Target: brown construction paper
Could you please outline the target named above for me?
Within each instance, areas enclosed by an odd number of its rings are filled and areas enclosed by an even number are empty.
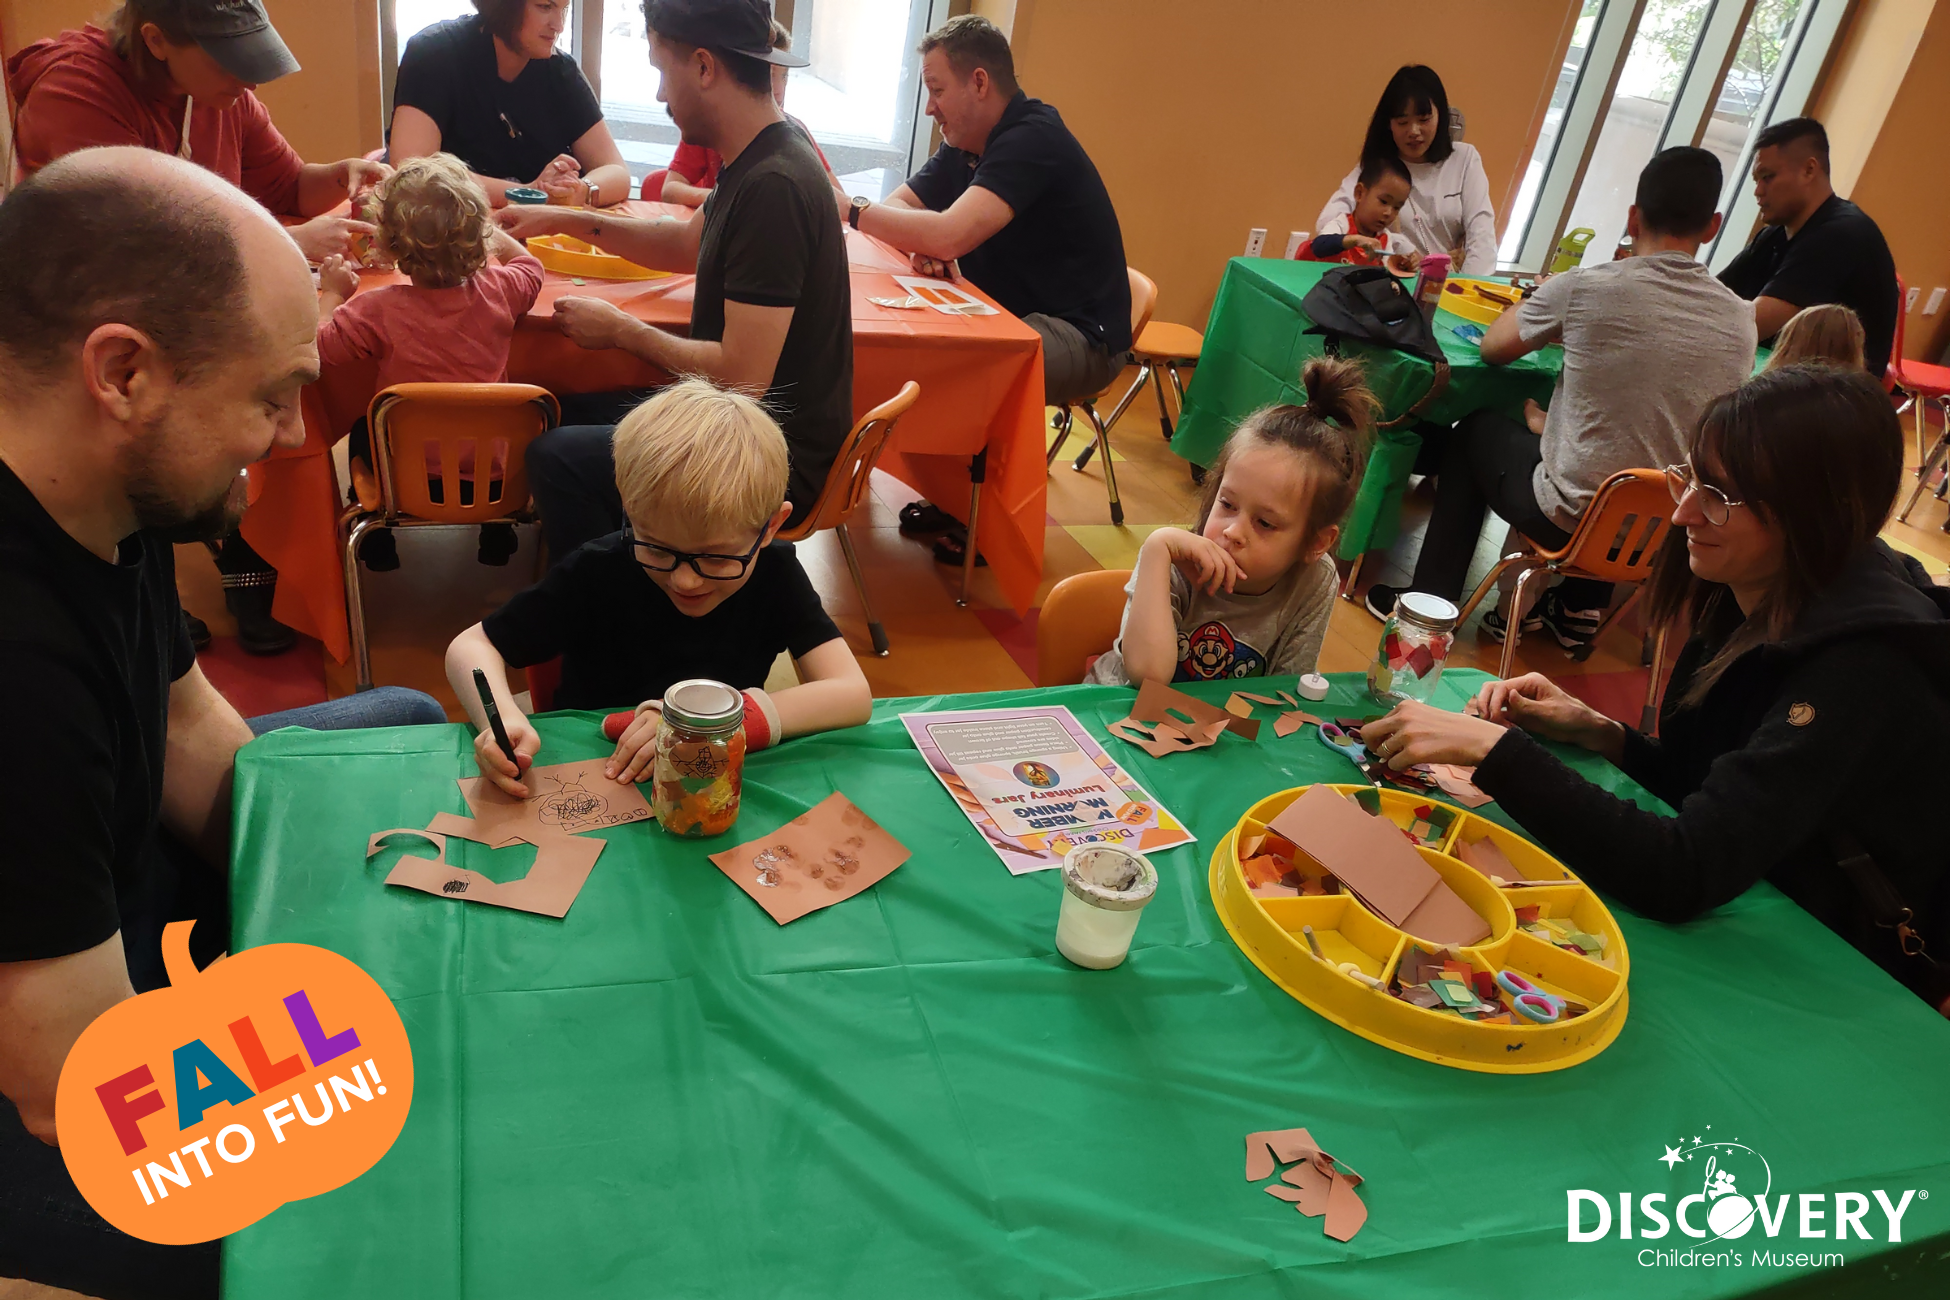
[[[1279,698],[1246,692],[1236,692],[1227,699],[1226,711],[1241,719],[1250,719],[1252,703],[1278,708],[1285,707],[1291,710],[1281,714],[1276,720],[1274,726],[1276,737],[1289,736],[1309,723],[1320,725],[1321,718],[1298,708],[1298,703],[1289,693],[1281,692]]]
[[[1332,1178],[1327,1198],[1326,1218],[1323,1230],[1326,1235],[1342,1242],[1350,1241],[1366,1223],[1368,1212],[1364,1203],[1355,1191],[1355,1181],[1338,1173]]]
[[[1401,929],[1413,937],[1427,942],[1460,947],[1477,943],[1490,936],[1491,926],[1444,882],[1439,882],[1400,925]]]
[[[891,873],[912,854],[842,794],[835,793],[772,833],[709,856],[710,860],[781,925],[858,894]]]
[[[1266,1193],[1289,1203],[1297,1203],[1302,1199],[1303,1193],[1293,1187],[1280,1183],[1273,1183],[1261,1189]]]
[[[1291,1166],[1282,1172],[1281,1179],[1295,1188],[1299,1194],[1294,1202],[1299,1213],[1311,1217],[1318,1217],[1326,1213],[1328,1206],[1328,1194],[1335,1176],[1330,1172],[1323,1172],[1311,1158]]]
[[[1275,1172],[1277,1162],[1290,1162],[1307,1158],[1318,1149],[1306,1128],[1255,1132],[1246,1135],[1246,1180],[1255,1181],[1269,1177]]]
[[[1507,881],[1523,878],[1521,874],[1491,838],[1486,837],[1475,841],[1458,841],[1456,856],[1486,876],[1495,876]]]
[[[393,835],[416,835],[440,847],[437,859],[403,855],[384,883],[412,888],[438,896],[558,917],[566,916],[606,842],[551,833],[531,838],[482,827],[479,823],[448,813],[439,813],[423,831],[407,828],[375,832],[368,840],[368,859],[380,849],[382,840]],[[534,844],[538,853],[528,873],[520,879],[501,884],[480,873],[455,867],[446,861],[447,840],[450,836],[472,840],[498,849],[520,841]]]
[[[1352,1239],[1365,1224],[1368,1211],[1355,1189],[1363,1181],[1360,1175],[1320,1149],[1305,1128],[1251,1133],[1246,1138],[1246,1176],[1249,1182],[1271,1177],[1279,1163],[1296,1162],[1280,1173],[1281,1182],[1264,1187],[1265,1193],[1292,1204],[1301,1215],[1324,1218],[1324,1234],[1344,1242]]]
[[[485,777],[461,778],[457,782],[476,822],[491,836],[511,833],[534,843],[536,835],[568,835],[651,819],[653,814],[641,791],[633,784],[620,784],[604,776],[605,758],[533,767],[523,779],[531,795],[523,801],[505,793]]]
[[[1312,786],[1269,824],[1269,830],[1291,840],[1300,852],[1362,899],[1363,903],[1387,922],[1429,942],[1461,945],[1479,941],[1490,933],[1489,926],[1423,861],[1391,822],[1372,816],[1325,785]]]
[[[1241,717],[1152,680],[1144,681],[1128,717],[1106,725],[1108,731],[1158,758],[1211,746],[1228,729],[1248,740],[1256,739],[1261,723],[1248,717]]]
[[[1284,712],[1275,722],[1275,736],[1284,737],[1297,731],[1307,724],[1321,725],[1322,719],[1303,710]]]
[[[1494,800],[1474,784],[1472,779],[1475,768],[1449,764],[1427,764],[1424,768],[1442,791],[1467,808],[1478,808]]]

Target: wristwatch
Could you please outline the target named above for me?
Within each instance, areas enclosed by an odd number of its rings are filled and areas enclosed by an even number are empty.
[[[848,226],[858,231],[860,218],[865,209],[870,205],[870,201],[860,196],[852,196],[847,218]]]

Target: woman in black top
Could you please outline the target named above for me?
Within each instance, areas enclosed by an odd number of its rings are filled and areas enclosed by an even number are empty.
[[[479,16],[451,19],[426,28],[409,41],[398,71],[389,141],[389,160],[396,165],[408,158],[446,151],[466,163],[498,208],[510,186],[538,186],[571,201],[605,206],[629,197],[631,178],[594,94],[572,58],[554,49],[570,8],[570,0],[472,0]]]
[[[1936,825],[1950,766],[1942,740],[1950,733],[1950,593],[1877,538],[1903,476],[1902,435],[1886,394],[1864,372],[1801,364],[1763,373],[1707,407],[1686,465],[1668,472],[1681,497],[1647,591],[1654,624],[1690,623],[1693,633],[1675,662],[1656,740],[1609,720],[1536,674],[1487,685],[1462,716],[1407,703],[1363,729],[1364,741],[1397,769],[1424,762],[1476,764],[1475,782],[1569,868],[1644,915],[1676,923],[1706,912],[1766,879],[1896,977],[1950,1015],[1950,940],[1950,844]],[[1672,818],[1645,811],[1586,782],[1528,734],[1597,751],[1679,812]]]

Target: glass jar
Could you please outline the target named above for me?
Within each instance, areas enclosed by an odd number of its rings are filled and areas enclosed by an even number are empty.
[[[1460,610],[1450,601],[1421,592],[1404,592],[1398,597],[1396,607],[1385,621],[1375,658],[1368,672],[1369,693],[1378,701],[1389,706],[1405,700],[1427,701],[1434,692],[1452,645]]]
[[[1073,964],[1092,969],[1112,969],[1124,962],[1143,908],[1155,894],[1158,878],[1154,867],[1143,855],[1115,847],[1090,845],[1070,848],[1061,867],[1064,887],[1055,940],[1058,951]]]
[[[743,727],[744,705],[743,694],[727,685],[706,679],[691,679],[674,684],[663,697],[653,770],[653,813],[666,832],[686,838],[703,838],[721,835],[735,824],[740,808],[745,742]]]

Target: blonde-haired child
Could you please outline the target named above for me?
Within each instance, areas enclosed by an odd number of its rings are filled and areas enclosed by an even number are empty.
[[[632,716],[613,718],[605,733],[619,742],[605,772],[621,783],[650,779],[659,699],[673,683],[698,676],[718,680],[744,692],[747,749],[758,749],[793,735],[865,723],[871,714],[871,691],[860,668],[788,544],[773,541],[792,509],[785,499],[788,470],[785,436],[765,410],[750,398],[693,378],[660,391],[623,418],[614,435],[616,474],[628,527],[571,552],[538,583],[453,640],[446,654],[447,677],[477,726],[476,757],[481,771],[507,792],[526,798],[523,780],[541,741],[512,699],[505,670],[562,658],[556,708],[585,709],[636,705]],[[509,763],[489,730],[470,674],[483,669],[521,763]],[[792,654],[801,685],[768,696],[762,685],[781,651]]]
[[[1357,362],[1320,357],[1308,362],[1301,373],[1305,402],[1262,408],[1242,421],[1208,471],[1197,531],[1162,528],[1145,539],[1129,584],[1121,632],[1115,647],[1096,661],[1086,680],[1101,684],[1135,684],[1149,679],[1187,681],[1301,674],[1314,672],[1330,617],[1338,576],[1330,554],[1365,467],[1375,403]]]
[[[1864,369],[1865,333],[1859,318],[1851,308],[1840,304],[1823,304],[1802,309],[1792,317],[1776,336],[1771,354],[1765,368],[1769,370],[1796,363],[1826,363],[1849,369]]]

